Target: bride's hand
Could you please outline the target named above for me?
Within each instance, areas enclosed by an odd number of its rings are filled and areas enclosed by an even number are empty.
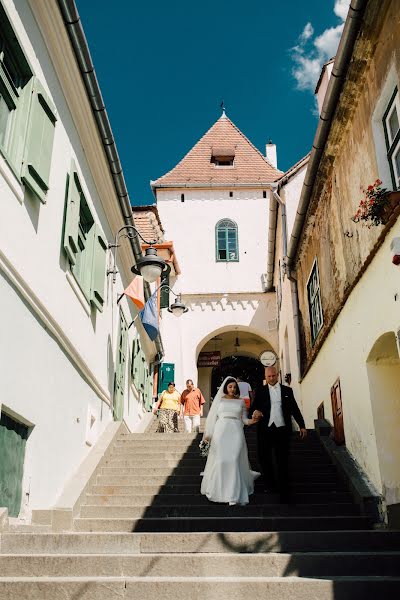
[[[210,438],[208,437],[203,437],[203,441],[208,442],[210,442]]]

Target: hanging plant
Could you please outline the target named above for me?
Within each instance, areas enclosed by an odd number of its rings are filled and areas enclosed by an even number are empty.
[[[388,221],[394,209],[400,201],[400,191],[394,192],[381,187],[382,181],[378,179],[373,184],[368,186],[367,189],[363,189],[364,197],[360,202],[358,209],[352,219],[356,223],[361,223],[368,227],[381,225],[385,225]]]

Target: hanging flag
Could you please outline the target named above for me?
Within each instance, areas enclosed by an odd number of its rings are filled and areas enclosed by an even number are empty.
[[[143,309],[145,305],[144,297],[143,278],[140,276],[135,276],[131,283],[129,285],[124,291],[119,298],[118,303],[124,295],[130,298],[135,305],[139,310]]]
[[[158,291],[157,289],[147,301],[143,310],[139,314],[141,320],[144,328],[150,339],[153,341],[155,340],[159,332],[158,327],[158,316],[157,303]]]

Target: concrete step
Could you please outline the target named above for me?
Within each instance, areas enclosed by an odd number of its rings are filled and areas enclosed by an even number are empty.
[[[194,449],[198,448],[203,436],[201,435],[196,438],[177,435],[171,435],[167,436],[158,436],[154,439],[130,439],[114,440],[114,446],[135,447],[147,447],[161,449],[168,447],[174,447],[183,448],[185,447]],[[326,450],[319,440],[317,441],[303,441],[299,439],[297,440],[293,440],[289,443],[289,447],[294,450],[299,449],[299,450],[304,449],[322,451]],[[257,438],[255,437],[251,439],[246,439],[246,444],[249,449],[257,449]]]
[[[119,455],[127,456],[126,458],[138,456],[145,456],[150,457],[168,454],[172,454],[175,456],[199,457],[200,453],[198,446],[191,448],[175,446],[164,446],[155,447],[150,445],[147,447],[140,445],[136,448],[134,447],[114,446],[111,455],[113,458]],[[323,450],[301,449],[297,449],[292,451],[291,452],[291,456],[295,456],[300,459],[306,460],[312,457],[326,457],[327,455]],[[256,457],[257,453],[256,448],[251,448],[249,451],[249,457]]]
[[[201,578],[167,577],[108,577],[96,578],[87,577],[31,578],[27,577],[0,578],[0,597],[5,600],[20,600],[25,597],[32,600],[104,600],[113,597],[123,600],[142,600],[149,598],[162,598],[166,600],[185,600],[189,597],[193,600],[201,600],[215,598],[222,600],[241,600],[249,598],[253,600],[309,600],[313,598],[320,600],[363,600],[382,594],[396,598],[400,592],[400,577],[335,577],[322,579],[295,577],[278,578],[272,577],[205,577]]]
[[[190,464],[197,461],[201,461],[205,462],[205,458],[201,456],[199,450],[191,452],[163,452],[139,452],[135,455],[129,458],[125,458],[119,454],[110,457],[106,459],[106,463],[113,462],[121,462],[126,461],[131,463],[135,463],[144,461],[147,462],[161,460],[178,460]],[[293,451],[289,458],[290,462],[294,464],[304,464],[304,461],[308,464],[326,464],[331,465],[332,463],[326,454],[313,454],[307,457],[306,462]],[[247,454],[254,459],[257,457],[257,452]]]
[[[152,481],[142,481],[141,485],[136,477],[132,484],[126,483],[118,484],[109,482],[107,477],[104,483],[100,481],[90,489],[93,493],[102,494],[125,494],[134,493],[138,491],[155,494],[169,493],[178,494],[200,494],[200,479],[193,483],[184,483],[176,481],[171,477],[164,481],[165,478],[156,478]],[[300,483],[293,482],[291,487],[294,493],[327,493],[331,494],[338,493],[342,493],[347,491],[344,484],[339,482],[333,483],[314,482]],[[261,478],[256,481],[255,487],[255,491],[260,493],[264,491],[264,484]]]
[[[152,491],[155,493],[145,493],[142,486],[137,486],[137,492],[132,492],[132,486],[128,486],[127,494],[114,494],[92,493],[86,495],[85,503],[91,505],[104,506],[102,505],[135,506],[168,506],[189,505],[193,506],[200,505],[209,505],[209,501],[206,497],[199,494],[177,494],[164,492],[157,494],[158,489]],[[340,493],[301,493],[292,495],[294,504],[324,504],[351,503],[352,499],[351,494],[344,492]],[[276,494],[253,494],[250,498],[250,506],[267,505],[276,502]],[[92,491],[97,491],[97,485]]]
[[[302,577],[359,576],[399,576],[400,552],[389,553],[364,552],[355,554],[349,553],[301,553],[285,554],[281,553],[247,554],[216,553],[202,554],[190,553],[170,555],[162,554],[66,554],[0,554],[0,568],[1,578],[22,577],[95,577],[167,577],[184,571],[185,577],[199,577],[205,574],[210,574],[214,577],[284,577],[296,575]]]
[[[360,514],[357,506],[353,504],[306,504],[292,505],[280,504],[237,506],[230,506],[223,504],[210,504],[202,506],[189,505],[170,506],[102,506],[85,504],[81,507],[80,518],[113,518],[120,519],[157,518],[202,517],[206,518],[213,517],[241,517],[300,516],[339,516],[344,515],[348,516]]]
[[[334,530],[354,530],[367,529],[372,525],[369,518],[362,516],[330,516],[310,517],[304,516],[266,517],[241,517],[181,517],[130,519],[104,518],[75,518],[74,523],[74,531],[101,532],[178,532],[217,531],[221,532],[248,531],[294,531],[305,530],[311,531]]]
[[[109,459],[103,463],[103,467],[118,469],[127,469],[144,468],[173,467],[189,469],[194,469],[203,468],[207,461],[203,458],[187,458],[163,457],[157,458],[141,458],[139,457],[127,459],[118,457]],[[335,471],[335,467],[328,460],[309,460],[305,461],[291,460],[288,467],[293,470],[306,471],[312,471],[317,473],[321,471]],[[249,457],[250,464],[254,467],[259,464],[256,459]]]
[[[52,553],[61,554],[103,554],[164,553],[169,556],[180,553],[216,553],[253,554],[276,552],[290,553],[297,552],[314,552],[330,554],[332,552],[400,552],[400,531],[382,530],[361,530],[345,531],[335,530],[311,531],[256,532],[237,532],[222,533],[216,532],[172,533],[80,533],[76,532],[66,533],[2,533],[0,539],[0,554],[47,554]]]
[[[164,463],[154,463],[154,465],[137,465],[133,467],[103,467],[101,471],[102,475],[107,476],[124,476],[161,475],[180,475],[195,476],[199,473],[204,470],[205,463],[199,463],[193,466],[182,466],[171,461],[170,465]],[[333,465],[311,466],[304,465],[301,467],[290,466],[289,471],[293,474],[302,478],[317,478],[323,481],[326,476],[328,481],[333,477],[337,478],[337,472]]]
[[[162,485],[166,483],[177,485],[178,484],[196,484],[200,485],[201,480],[200,471],[196,474],[191,473],[174,475],[174,469],[156,469],[152,471],[144,469],[143,470],[137,469],[135,473],[124,475],[98,475],[96,484],[101,485],[132,485],[136,484],[140,481],[143,485]],[[338,487],[343,484],[336,473],[319,473],[316,475],[312,473],[294,473],[292,477],[292,484],[312,485],[317,486],[324,484],[329,484],[334,487]]]

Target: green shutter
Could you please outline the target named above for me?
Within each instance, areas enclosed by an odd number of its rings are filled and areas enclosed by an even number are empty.
[[[160,291],[160,307],[161,309],[170,307],[169,306],[169,289],[167,288],[161,288]],[[169,286],[169,274],[162,279],[162,284],[165,284]]]
[[[80,202],[82,190],[81,189],[74,161],[72,161],[71,170],[69,175],[67,178],[67,186],[68,188],[67,195],[64,231],[64,249],[72,265],[76,264],[76,254],[78,251],[78,241],[80,210]]]
[[[19,175],[21,172],[25,143],[27,133],[29,112],[32,93],[33,79],[31,79],[22,89],[19,97],[11,132],[8,154],[11,165]]]
[[[99,311],[103,311],[104,297],[105,271],[106,261],[107,244],[99,226],[95,224],[93,254],[92,278],[91,287],[91,301]]]
[[[38,79],[34,77],[27,135],[23,159],[21,176],[26,185],[43,201],[49,188],[49,179],[56,118],[55,113],[55,108],[47,95]]]

